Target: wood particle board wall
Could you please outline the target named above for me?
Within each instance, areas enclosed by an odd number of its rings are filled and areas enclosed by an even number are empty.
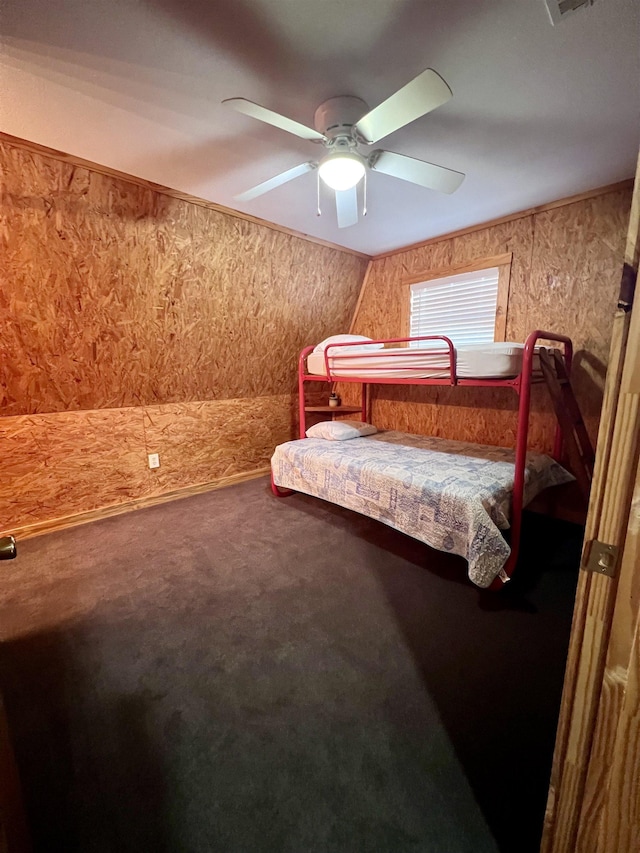
[[[196,485],[215,482],[236,475],[266,469],[274,446],[291,438],[291,394],[248,399],[165,404],[157,406],[51,413],[0,418],[0,445],[3,461],[0,482],[0,529],[14,532],[30,525],[148,498]],[[147,455],[155,452],[160,454],[161,467],[153,470],[148,468]]]
[[[592,439],[596,440],[613,316],[618,296],[631,194],[630,188],[599,195],[545,211],[536,213],[373,260],[352,331],[374,337],[395,337],[403,335],[402,320],[403,281],[413,276],[511,252],[513,256],[506,322],[506,340],[523,341],[535,327],[570,335],[575,345],[574,387]],[[507,389],[431,388],[379,386],[373,390],[372,419],[380,427],[510,446],[515,442],[516,396]],[[550,451],[555,424],[544,387],[534,388],[531,440],[535,448]],[[344,397],[349,401],[353,392],[345,388]]]
[[[274,444],[291,437],[297,355],[303,346],[349,326],[366,266],[366,259],[183,200],[131,182],[0,140],[0,244],[2,251],[0,299],[0,530],[121,503],[266,466]],[[160,452],[161,468],[151,472],[146,464],[148,452]]]
[[[2,175],[3,288],[0,297],[3,354],[0,366],[3,412],[9,415],[259,396],[293,391],[295,362],[302,346],[323,336],[325,330],[348,327],[366,262],[362,258],[300,239],[109,177],[0,143],[0,168]]]

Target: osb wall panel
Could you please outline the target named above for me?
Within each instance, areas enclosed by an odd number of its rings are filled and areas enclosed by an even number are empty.
[[[596,438],[603,393],[613,316],[617,303],[630,202],[630,192],[622,191],[537,215],[531,277],[524,316],[527,327],[557,328],[559,322],[567,328],[574,341],[575,353],[573,384],[592,438]]]
[[[168,404],[144,409],[145,434],[149,452],[159,452],[162,467],[151,471],[155,491],[163,493],[191,485],[210,482],[236,474],[248,472],[267,467],[275,446],[291,438],[291,395],[282,396],[195,403]]]
[[[295,399],[290,395],[261,398],[197,402],[149,407],[110,409],[0,418],[0,457],[3,461],[0,483],[0,531],[13,532],[24,526],[130,502],[185,487],[214,481],[233,474],[246,473],[267,466],[275,445],[291,437],[291,422]],[[152,470],[148,469],[148,453],[159,452],[161,468]]]
[[[353,331],[373,337],[394,337],[402,334],[402,280],[413,275],[469,262],[507,252],[513,253],[507,320],[507,340],[523,341],[533,328],[542,328],[571,335],[576,352],[574,379],[576,393],[593,440],[597,437],[598,417],[601,405],[612,317],[618,295],[631,190],[621,190],[431,244],[374,261]],[[514,443],[516,396],[507,390],[427,388],[395,388],[379,385],[372,393],[371,417],[378,426],[508,446]],[[531,425],[531,446],[550,451],[555,422],[543,387],[535,387]],[[345,401],[352,401],[353,389],[342,388]]]
[[[0,418],[0,457],[3,461],[0,482],[0,529],[12,530],[25,525],[125,502],[150,493],[150,483],[145,452],[143,411],[132,408]]]
[[[436,388],[414,387],[409,394],[403,393],[407,388],[382,387],[374,389],[372,403],[372,421],[381,428],[416,432],[467,441],[511,447],[515,445],[517,420],[517,396],[509,389]],[[529,442],[532,448],[551,449],[555,430],[555,420],[551,412],[538,405],[533,407],[533,415],[530,421]]]
[[[0,291],[0,401],[4,415],[14,415],[285,394],[294,389],[296,356],[303,345],[348,327],[366,264],[365,259],[286,234],[67,163],[0,143],[2,287]]]

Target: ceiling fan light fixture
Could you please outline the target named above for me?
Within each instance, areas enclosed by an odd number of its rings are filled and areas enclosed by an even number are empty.
[[[319,174],[325,184],[333,190],[342,191],[350,189],[356,186],[365,174],[365,166],[363,158],[354,152],[334,152],[327,155],[319,164]]]

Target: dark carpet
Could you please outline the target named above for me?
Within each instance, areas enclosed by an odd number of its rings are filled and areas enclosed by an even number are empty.
[[[481,592],[467,580],[464,560],[437,552],[374,521],[303,495],[276,500],[263,479],[21,542],[17,561],[3,564],[0,591],[0,689],[4,695],[36,851],[196,853],[290,853],[464,853],[538,850],[559,705],[582,532],[578,527],[531,515],[526,519],[522,560],[512,584],[500,593]]]

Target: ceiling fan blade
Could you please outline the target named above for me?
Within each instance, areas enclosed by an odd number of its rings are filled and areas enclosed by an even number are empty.
[[[369,160],[369,165],[373,170],[438,191],[449,194],[454,192],[460,185],[465,178],[465,174],[440,166],[436,165],[401,154],[380,150],[373,152]]]
[[[317,164],[312,162],[307,162],[294,167],[271,178],[238,195],[234,196],[235,200],[242,201],[249,201],[302,175],[317,168]]]
[[[433,69],[427,69],[356,122],[355,128],[367,144],[372,144],[448,101],[453,95],[446,82]]]
[[[243,98],[232,98],[221,101],[222,103],[229,106],[237,111],[296,135],[306,140],[317,141],[321,141],[325,140],[324,135],[293,120]]]
[[[357,185],[349,189],[335,192],[338,228],[344,228],[358,223],[358,206]]]

